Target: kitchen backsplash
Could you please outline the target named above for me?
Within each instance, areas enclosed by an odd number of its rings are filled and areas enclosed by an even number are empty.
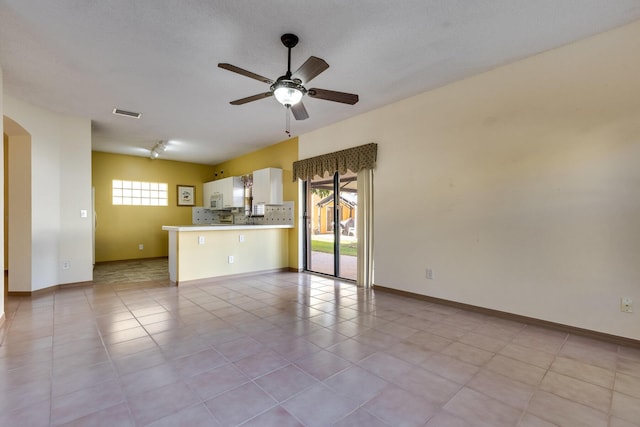
[[[218,212],[213,211],[209,209],[206,209],[202,207],[192,207],[192,223],[195,225],[206,225],[211,224],[219,220]]]
[[[265,216],[249,216],[244,213],[233,213],[234,224],[239,225],[251,224],[254,225],[294,225],[294,201],[284,201],[282,205],[265,205]],[[195,225],[205,225],[216,224],[220,222],[220,214],[224,215],[230,213],[227,211],[215,211],[201,207],[194,207],[192,210],[192,223]]]

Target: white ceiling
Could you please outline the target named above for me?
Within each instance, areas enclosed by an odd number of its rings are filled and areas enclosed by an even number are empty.
[[[162,158],[200,163],[214,164],[286,139],[285,110],[273,97],[239,106],[230,106],[229,101],[268,91],[268,85],[216,67],[224,61],[275,80],[286,71],[286,48],[280,43],[280,35],[290,32],[299,36],[300,42],[292,52],[293,71],[311,55],[325,59],[331,66],[308,86],[360,94],[360,102],[354,106],[305,97],[304,102],[310,118],[304,121],[292,121],[292,135],[298,135],[475,74],[640,19],[640,0],[403,0],[392,2],[380,0],[241,0],[0,0],[0,64],[3,68],[5,94],[57,112],[90,118],[93,125],[93,150],[145,156],[158,140],[171,141]],[[114,107],[143,113],[139,120],[112,115]]]

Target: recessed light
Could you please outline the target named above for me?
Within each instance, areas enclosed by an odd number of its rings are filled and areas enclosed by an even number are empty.
[[[113,109],[113,114],[118,115],[134,118],[138,119],[141,117],[142,113],[133,112],[116,108]]]

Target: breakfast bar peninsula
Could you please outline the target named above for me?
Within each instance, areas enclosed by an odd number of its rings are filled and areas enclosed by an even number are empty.
[[[162,226],[163,230],[168,231],[169,255],[169,275],[172,282],[179,284],[224,276],[286,269],[288,265],[288,234],[293,225],[217,225],[208,225]]]

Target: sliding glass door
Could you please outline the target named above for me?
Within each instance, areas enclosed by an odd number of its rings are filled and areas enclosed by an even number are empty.
[[[357,174],[349,172],[341,176],[337,171],[334,175],[326,174],[321,178],[317,177],[306,182],[306,210],[305,217],[307,222],[306,233],[306,270],[346,279],[357,280],[357,213],[358,201]]]

